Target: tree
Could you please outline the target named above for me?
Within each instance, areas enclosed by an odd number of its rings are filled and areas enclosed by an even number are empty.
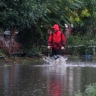
[[[87,0],[89,1],[85,0],[84,1],[84,5],[86,5],[86,9],[87,9],[90,15],[89,17],[84,20],[86,25],[87,25],[88,32],[89,31],[91,31],[89,32],[95,36],[96,36],[96,27],[95,29],[96,25],[96,0]],[[85,12],[85,14],[86,14],[86,13]]]
[[[10,43],[9,52],[10,53],[11,46],[11,42],[15,32],[15,30],[20,29],[28,28],[34,25],[36,28],[37,34],[39,33],[41,37],[39,38],[38,39],[38,40],[42,38],[43,34],[41,26],[44,28],[48,29],[49,28],[54,24],[52,23],[58,23],[62,28],[64,25],[64,23],[69,23],[67,24],[79,22],[81,19],[80,14],[84,9],[84,1],[80,0],[79,1],[77,0],[0,0],[0,26],[3,27],[6,31],[6,28],[9,28],[11,31]],[[80,12],[79,11],[80,9]]]
[[[44,15],[44,10],[42,9],[44,9],[42,5],[41,7],[39,0],[1,0],[0,3],[0,11],[1,9],[0,14],[0,27],[1,27],[5,28],[5,31],[7,27],[8,28],[11,30],[10,44],[9,49],[9,54],[10,54],[12,39],[15,33],[15,30],[17,30],[17,28],[23,29],[25,27],[29,27],[33,25],[31,24],[35,24],[38,20],[40,18]]]
[[[58,23],[61,27],[62,25],[63,27],[64,23],[70,24],[71,23],[75,23],[69,19],[71,18],[69,17],[75,17],[76,18],[78,14],[76,11],[80,10],[84,5],[82,1],[82,0],[77,1],[79,0],[48,0],[50,1],[48,5],[46,7],[46,11],[47,11],[45,16],[42,18],[41,19],[42,23],[43,21],[43,25],[44,25],[48,24],[46,25],[50,26],[54,23]]]

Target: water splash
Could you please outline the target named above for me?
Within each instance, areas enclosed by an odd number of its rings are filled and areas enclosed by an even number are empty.
[[[36,68],[36,66],[41,67],[55,67],[55,66],[64,68],[67,67],[65,68],[70,67],[87,67],[96,68],[96,62],[90,62],[86,61],[88,62],[83,62],[79,60],[80,61],[73,61],[75,60],[72,61],[68,60],[68,57],[63,57],[61,56],[59,60],[59,63],[57,64],[56,65],[54,57],[44,57],[42,58],[44,62],[42,65],[35,65]]]
[[[56,59],[55,61],[54,57],[43,57],[43,62],[44,60],[45,64],[54,65],[55,64],[56,66]],[[66,65],[66,63],[67,57],[64,57],[60,56],[59,60],[58,65]]]
[[[96,68],[96,63],[83,62],[80,62],[76,63],[68,63],[67,62],[66,67],[91,67]]]

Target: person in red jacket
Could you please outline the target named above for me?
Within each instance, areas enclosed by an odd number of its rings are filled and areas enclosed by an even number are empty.
[[[50,49],[52,45],[52,55],[55,56],[55,60],[57,60],[60,56],[61,50],[63,50],[65,46],[66,42],[66,39],[64,35],[60,30],[60,28],[58,24],[54,24],[52,27],[52,31],[48,38],[48,43],[47,48]]]

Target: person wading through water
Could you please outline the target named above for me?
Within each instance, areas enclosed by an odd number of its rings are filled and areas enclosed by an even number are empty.
[[[51,49],[51,45],[52,47],[52,56],[54,56],[56,61],[56,65],[59,61],[60,55],[61,54],[61,50],[65,50],[64,49],[66,42],[66,40],[65,35],[61,32],[58,24],[54,24],[52,27],[52,32],[49,36],[48,39],[48,43],[47,48],[50,49]]]

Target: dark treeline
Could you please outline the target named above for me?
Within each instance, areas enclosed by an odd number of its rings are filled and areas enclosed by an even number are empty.
[[[15,31],[18,30],[18,32],[16,40],[22,45],[21,50],[27,53],[34,53],[41,48],[41,46],[46,46],[47,41],[48,31],[54,23],[58,23],[63,31],[64,32],[65,32],[65,28],[64,24],[68,24],[69,27],[72,23],[74,28],[73,35],[75,36],[79,34],[81,36],[86,35],[84,36],[88,36],[85,34],[89,32],[89,33],[94,36],[96,35],[96,27],[95,29],[96,23],[96,1],[94,0],[83,0],[85,1],[79,0],[39,0],[9,0],[1,0],[0,3],[0,11],[1,9],[0,16],[0,28],[4,29],[2,30],[4,31],[8,29],[9,29],[11,33],[10,37],[9,54],[12,47],[12,40],[14,37]],[[68,40],[67,45],[69,42],[70,40]],[[36,48],[38,49],[36,50],[35,48]],[[10,3],[11,1],[11,5]],[[69,37],[67,38],[69,39]],[[38,48],[37,47],[38,45]],[[35,52],[34,51],[35,49]]]

